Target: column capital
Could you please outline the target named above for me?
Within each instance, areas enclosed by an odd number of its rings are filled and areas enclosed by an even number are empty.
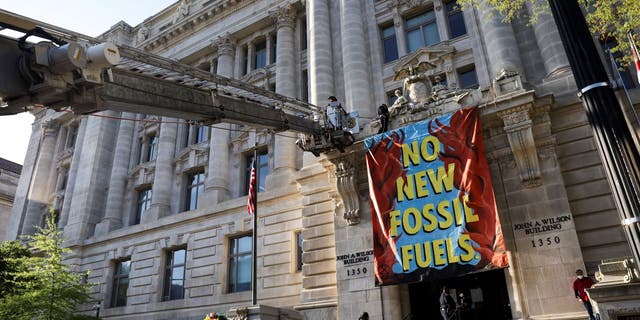
[[[233,56],[235,52],[234,48],[236,43],[235,39],[228,33],[219,36],[211,41],[212,46],[217,48],[219,55],[224,55]]]
[[[277,9],[271,13],[272,18],[274,19],[277,24],[277,28],[289,27],[293,29],[295,28],[295,21],[297,13],[296,7],[292,4],[288,5]]]

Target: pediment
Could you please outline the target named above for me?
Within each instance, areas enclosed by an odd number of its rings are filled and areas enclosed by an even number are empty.
[[[451,56],[456,51],[455,47],[444,44],[440,44],[434,46],[421,48],[407,55],[400,59],[394,68],[394,73],[397,74],[401,71],[410,67],[416,67],[422,64],[424,70],[420,71],[429,73],[428,70],[441,70],[446,58]]]

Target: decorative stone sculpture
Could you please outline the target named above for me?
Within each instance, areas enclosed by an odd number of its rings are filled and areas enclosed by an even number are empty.
[[[148,28],[144,26],[142,26],[138,31],[137,38],[137,42],[140,43],[141,43],[148,39],[150,32]]]

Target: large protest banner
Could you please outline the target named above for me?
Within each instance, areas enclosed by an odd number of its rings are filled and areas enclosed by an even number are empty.
[[[422,121],[368,138],[365,142],[374,242],[374,265],[377,285],[384,285],[444,278],[472,272],[507,267],[508,263],[482,138],[477,108],[468,108],[436,118]]]

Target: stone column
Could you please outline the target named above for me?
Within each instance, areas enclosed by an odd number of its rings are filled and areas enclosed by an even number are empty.
[[[247,44],[247,55],[246,59],[247,67],[246,65],[247,74],[254,70],[254,57],[255,49],[255,45],[252,41]]]
[[[71,206],[73,199],[73,192],[80,161],[80,157],[82,150],[82,138],[85,134],[87,123],[87,118],[85,115],[79,122],[78,134],[70,167],[67,179],[67,186],[65,190],[63,205],[61,209],[61,215],[59,223],[60,228],[64,229],[68,223]]]
[[[96,225],[95,234],[98,236],[106,234],[115,229],[122,227],[122,217],[125,192],[130,156],[132,148],[133,130],[135,125],[135,121],[123,120],[120,122],[115,149],[115,153],[110,178],[105,213],[101,222]],[[124,112],[121,116],[126,119],[131,119],[136,115]]]
[[[503,17],[483,0],[479,8],[479,20],[481,24],[482,35],[485,43],[490,63],[490,77],[495,78],[499,77],[503,74],[510,74],[517,73],[523,76],[522,69],[522,65],[515,36],[511,25],[501,22]]]
[[[290,5],[278,10],[274,15],[277,25],[276,70],[276,92],[283,95],[291,97],[296,97],[296,71],[295,38],[294,31],[295,27],[296,11],[294,6]],[[297,152],[297,148],[295,143],[296,137],[295,133],[289,131],[276,134],[274,144],[274,173],[271,175],[276,175],[290,173],[296,169]],[[272,183],[273,187],[276,187],[282,183],[290,183],[294,182],[289,177],[288,181],[267,181]]]
[[[546,12],[539,15],[538,20],[533,27],[539,49],[544,63],[546,74],[546,78],[553,78],[558,75],[570,71],[569,63],[556,25],[554,20],[550,13]],[[548,2],[539,0],[537,5],[548,6]],[[527,2],[527,4],[530,14],[533,10],[533,6]]]
[[[41,123],[41,134],[40,145],[33,175],[30,184],[30,189],[28,195],[28,202],[24,222],[22,225],[21,234],[33,234],[35,230],[34,226],[39,226],[42,215],[46,213],[48,204],[46,190],[48,178],[50,173],[56,143],[57,132],[59,128],[57,124],[51,120],[46,120]]]
[[[230,182],[229,173],[229,141],[230,125],[227,123],[213,125],[211,130],[208,167],[207,177],[205,181],[205,196],[202,203],[206,205],[211,205],[219,203],[230,198],[230,191],[229,186]],[[220,37],[213,42],[213,45],[217,47],[218,52],[217,71],[218,75],[230,78],[233,78],[234,50],[234,41],[227,35]]]
[[[331,31],[329,7],[327,0],[309,0],[307,3],[307,29],[309,33],[309,71],[310,103],[317,105],[325,105],[329,96],[334,94],[333,56],[331,42]]]
[[[344,0],[340,0],[341,34],[343,64],[344,68],[345,95],[343,107],[348,111],[358,111],[361,117],[365,117],[373,118],[376,114],[376,109],[372,101],[373,94],[371,91],[371,65],[369,57],[370,52],[367,45],[366,32],[364,27],[361,1]]]
[[[174,173],[173,166],[177,134],[177,126],[176,119],[163,116],[160,128],[157,156],[155,163],[155,174],[152,189],[152,199],[150,208],[144,214],[141,219],[141,223],[146,223],[154,221],[160,218],[171,214],[171,202],[173,178]]]

